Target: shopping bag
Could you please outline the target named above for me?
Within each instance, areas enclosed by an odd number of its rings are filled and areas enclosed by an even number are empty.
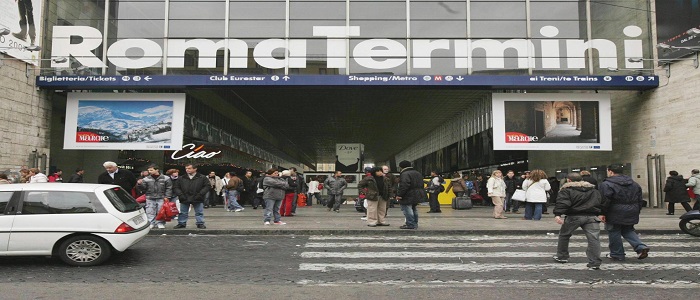
[[[513,200],[519,201],[523,202],[526,201],[526,191],[521,189],[517,189],[511,198]]]

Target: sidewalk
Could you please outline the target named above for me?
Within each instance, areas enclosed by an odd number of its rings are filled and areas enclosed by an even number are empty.
[[[427,205],[419,207],[419,230],[402,230],[398,227],[404,224],[404,217],[398,206],[389,210],[388,222],[391,226],[383,227],[368,227],[366,221],[360,220],[363,214],[356,211],[352,204],[341,205],[340,213],[330,212],[323,206],[299,207],[296,216],[281,218],[287,225],[263,225],[263,209],[254,210],[248,205],[243,212],[226,212],[222,206],[206,209],[204,213],[207,229],[202,230],[196,229],[193,210],[190,214],[186,229],[173,229],[176,221],[166,223],[166,229],[151,229],[151,235],[169,234],[222,234],[245,235],[276,235],[283,234],[312,235],[353,234],[368,235],[387,234],[391,235],[404,234],[418,235],[431,234],[445,235],[478,234],[548,233],[558,233],[560,225],[556,224],[552,214],[544,215],[542,220],[538,221],[521,220],[523,214],[505,214],[510,219],[500,220],[492,218],[492,207],[475,206],[472,210],[454,210],[442,204],[442,214],[425,213],[430,209]],[[665,209],[649,208],[642,211],[640,223],[636,227],[639,232],[662,234],[683,234],[678,226],[681,209],[676,216],[667,216]],[[554,207],[549,207],[550,214]]]

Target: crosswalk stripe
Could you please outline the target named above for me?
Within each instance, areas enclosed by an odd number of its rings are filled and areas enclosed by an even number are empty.
[[[467,253],[463,252],[302,252],[300,255],[301,258],[346,258],[350,259],[371,258],[512,258],[551,258],[555,252],[471,252]],[[683,258],[700,257],[700,252],[651,252],[650,256],[656,258]],[[569,255],[574,258],[582,258],[586,257],[585,253],[573,252]]]
[[[512,243],[364,243],[358,242],[336,243],[308,242],[303,246],[307,248],[393,248],[482,248],[511,247],[515,246],[520,247],[543,247],[557,245],[552,242],[519,242],[516,244]],[[649,244],[650,247],[663,247],[686,248],[694,248],[700,245],[697,243],[670,243],[662,242],[658,243]],[[569,247],[586,247],[588,243],[582,242],[571,242]]]
[[[475,272],[486,272],[510,270],[521,271],[564,270],[587,270],[585,263],[575,264],[503,264],[499,263],[493,264],[480,264],[474,263],[470,264],[444,263],[357,263],[353,264],[333,263],[301,263],[298,270],[305,271],[315,271],[348,270],[354,271],[363,270],[392,270],[433,271],[452,271]],[[634,263],[632,264],[605,264],[601,266],[601,270],[646,270],[644,271],[655,270],[659,271],[666,270],[696,270],[700,268],[700,264],[664,264]]]
[[[549,240],[555,240],[559,237],[557,233],[543,235],[523,235],[519,236],[515,235],[488,235],[440,236],[310,236],[308,240],[361,240],[365,241],[382,240],[386,241],[401,240],[406,240],[447,241],[451,240],[462,241],[478,241],[501,240],[510,240],[514,239],[521,240],[536,240],[540,239]],[[642,240],[692,240],[700,242],[700,238],[686,235],[641,235]],[[585,235],[581,234],[572,236],[572,239],[585,239]],[[601,233],[601,239],[607,238],[606,233]]]

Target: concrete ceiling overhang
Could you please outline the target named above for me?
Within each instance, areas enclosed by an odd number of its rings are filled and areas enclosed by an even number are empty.
[[[254,128],[262,127],[277,138],[277,143],[284,152],[304,163],[331,163],[335,161],[335,143],[361,143],[365,145],[365,162],[379,162],[388,160],[436,128],[453,118],[471,105],[489,95],[491,91],[479,90],[390,87],[375,88],[361,87],[247,87],[242,88],[214,90],[220,99],[215,101],[217,106],[230,105],[244,114],[246,118],[231,117],[231,122],[255,122]],[[251,123],[240,126],[251,127]]]

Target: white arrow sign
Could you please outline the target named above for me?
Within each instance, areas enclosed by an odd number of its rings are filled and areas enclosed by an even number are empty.
[[[458,81],[462,81],[464,78],[465,77],[459,76],[457,78]]]
[[[147,76],[143,78],[145,81],[150,81],[152,78],[153,77]]]

